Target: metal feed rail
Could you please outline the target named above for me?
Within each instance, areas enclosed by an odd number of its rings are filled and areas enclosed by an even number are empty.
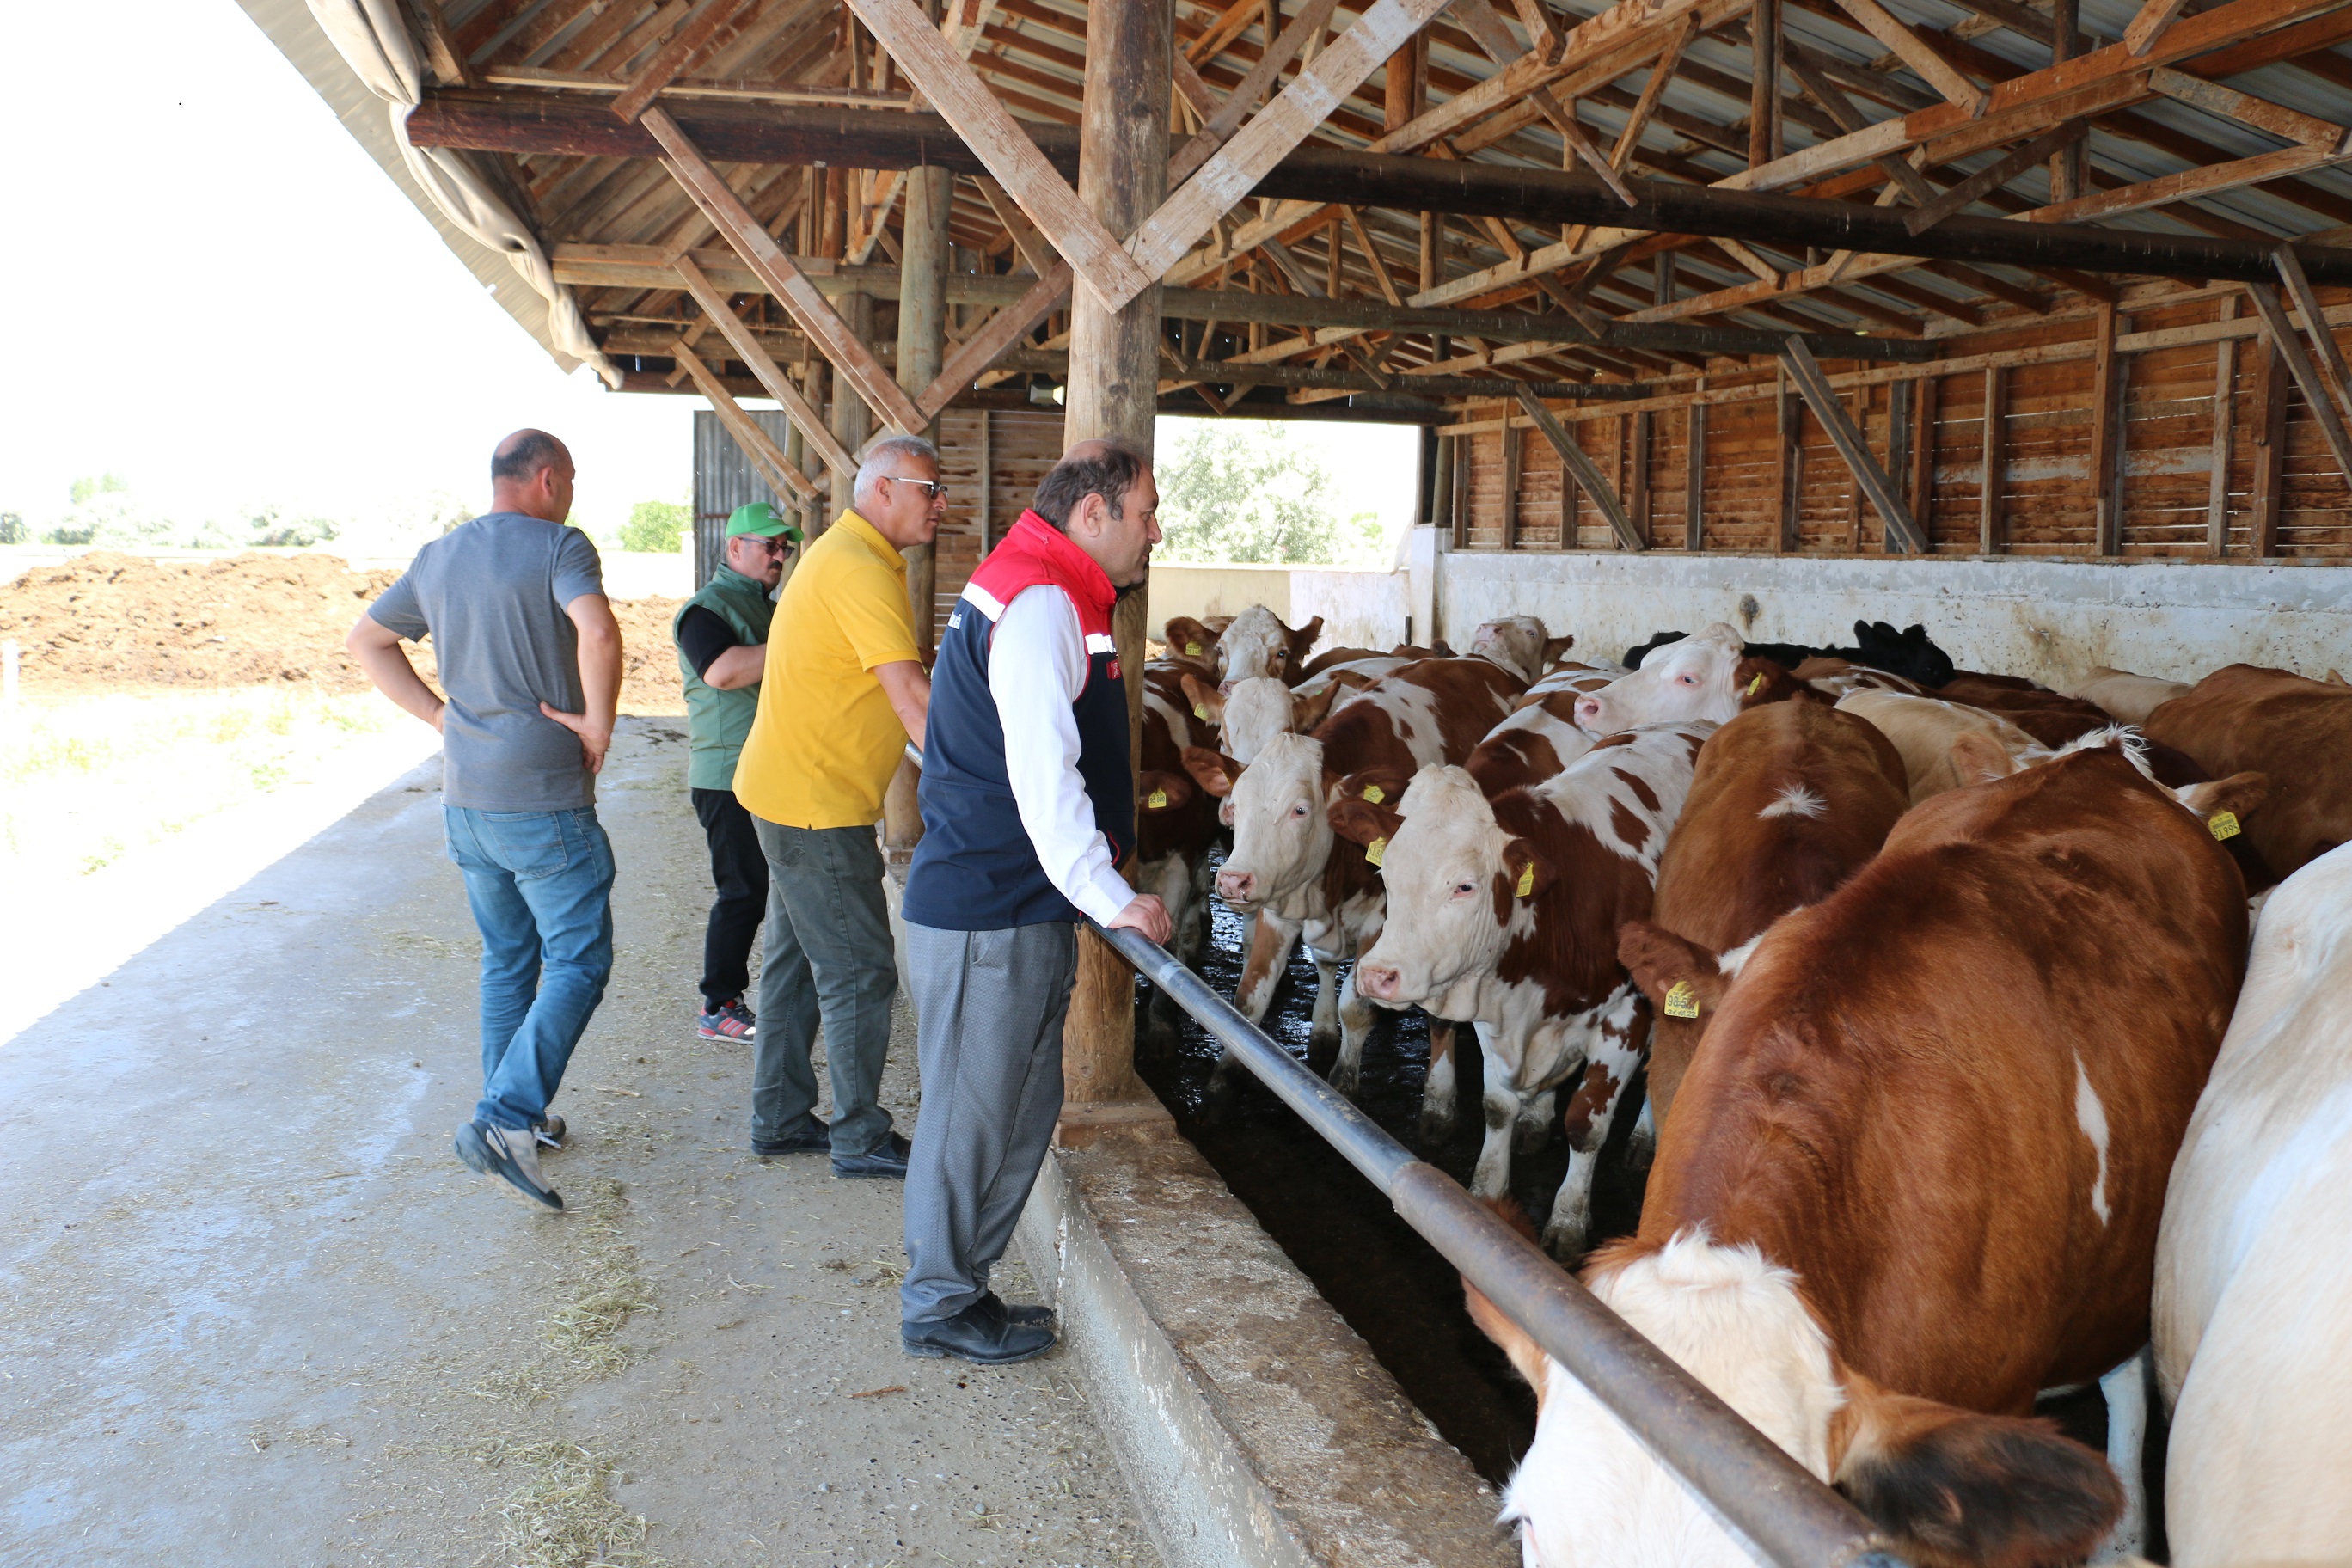
[[[1202,977],[1134,930],[1095,927],[1096,931],[1192,1016],[1387,1196],[1402,1217],[1632,1431],[1724,1523],[1762,1559],[1783,1568],[1908,1568],[1857,1508],[1811,1473],[1444,1173],[1416,1156],[1239,1013]],[[922,755],[910,742],[907,754],[919,766]]]

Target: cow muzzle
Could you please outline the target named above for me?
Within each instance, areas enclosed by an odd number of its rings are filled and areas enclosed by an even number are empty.
[[[1255,900],[1258,882],[1254,871],[1228,869],[1220,870],[1215,879],[1215,888],[1218,897],[1230,904],[1243,907]]]
[[[1390,964],[1375,963],[1360,963],[1354,972],[1356,987],[1361,993],[1377,1000],[1391,1001],[1395,999],[1402,984],[1402,977],[1397,968]]]
[[[1597,731],[1603,721],[1605,708],[1603,703],[1596,695],[1580,698],[1575,706],[1575,721],[1580,728]]]

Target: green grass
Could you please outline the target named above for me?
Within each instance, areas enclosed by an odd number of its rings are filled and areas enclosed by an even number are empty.
[[[373,695],[244,688],[168,695],[115,695],[69,700],[0,711],[0,879],[20,887],[95,873],[222,811],[310,776],[316,767],[365,735],[380,732],[403,717]]]

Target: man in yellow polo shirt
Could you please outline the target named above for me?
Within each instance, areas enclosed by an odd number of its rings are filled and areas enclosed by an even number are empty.
[[[936,447],[917,437],[879,441],[859,467],[850,509],[804,552],[771,623],[757,712],[734,773],[733,794],[751,814],[770,872],[752,1096],[752,1150],[763,1155],[829,1150],[836,1176],[904,1178],[908,1146],[877,1100],[898,979],[874,826],[907,741],[921,745],[929,684],[918,655],[902,550],[931,542],[947,509]],[[820,1019],[827,1043],[835,1119],[818,1120],[812,1050]]]

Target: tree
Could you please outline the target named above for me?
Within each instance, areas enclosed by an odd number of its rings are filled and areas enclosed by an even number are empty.
[[[1170,445],[1156,466],[1163,535],[1162,558],[1174,562],[1329,564],[1378,552],[1380,530],[1375,513],[1339,518],[1326,499],[1333,482],[1321,462],[1280,423],[1237,422],[1199,425]]]
[[[682,503],[654,500],[636,502],[620,533],[622,550],[631,552],[676,553],[680,550],[682,538],[690,521],[688,507]]]

